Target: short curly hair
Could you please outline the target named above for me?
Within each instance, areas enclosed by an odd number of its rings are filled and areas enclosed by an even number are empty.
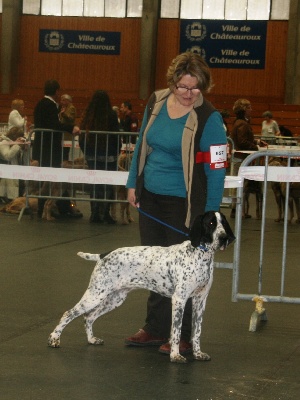
[[[273,117],[273,114],[269,111],[265,111],[262,115],[263,118],[268,118],[266,117],[271,118]]]
[[[13,101],[12,99],[11,107],[13,110],[17,109],[17,111],[20,107],[24,106],[24,101],[21,99],[14,99]]]
[[[246,110],[246,108],[250,105],[251,105],[250,101],[246,99],[238,99],[234,104],[233,108],[233,112],[237,115],[244,114]]]
[[[210,69],[206,62],[204,60],[199,54],[191,52],[186,52],[180,54],[172,60],[167,72],[167,83],[171,91],[181,79],[186,75],[190,75],[196,78],[198,83],[197,86],[203,93],[209,92],[213,85]]]

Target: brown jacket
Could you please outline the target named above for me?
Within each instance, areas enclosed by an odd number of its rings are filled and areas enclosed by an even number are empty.
[[[246,158],[247,154],[239,153],[238,154],[238,150],[248,150],[257,151],[258,147],[255,141],[253,132],[249,122],[243,119],[237,119],[234,123],[230,136],[233,141],[234,145],[235,153],[235,157],[240,158]]]

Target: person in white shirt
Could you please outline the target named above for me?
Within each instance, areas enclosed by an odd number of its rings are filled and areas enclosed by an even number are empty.
[[[15,127],[22,128],[25,133],[26,129],[27,123],[27,118],[24,114],[24,101],[20,99],[14,99],[12,102],[11,106],[12,110],[9,115],[8,122],[8,130],[9,130],[13,127]]]
[[[262,114],[262,116],[264,119],[263,123],[262,121],[262,126],[261,135],[264,139],[273,138],[280,135],[280,132],[279,127],[276,121],[274,119],[273,121],[273,116],[271,112],[267,111]]]

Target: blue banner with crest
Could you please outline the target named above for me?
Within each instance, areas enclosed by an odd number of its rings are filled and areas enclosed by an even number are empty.
[[[91,54],[104,55],[120,55],[121,32],[81,31],[65,30],[49,30],[41,29],[39,33],[39,52],[64,53]]]
[[[180,37],[180,52],[191,51],[200,54],[211,68],[264,69],[265,65],[266,38],[267,32],[267,21],[203,20],[181,20]]]

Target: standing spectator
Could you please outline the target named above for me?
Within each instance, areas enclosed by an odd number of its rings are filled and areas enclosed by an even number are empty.
[[[11,106],[12,110],[9,115],[8,120],[8,130],[9,130],[13,127],[17,127],[22,129],[25,134],[27,130],[27,118],[24,114],[24,101],[20,99],[14,99],[12,102]]]
[[[277,123],[273,118],[273,114],[269,111],[265,111],[261,116],[265,119],[262,123],[261,136],[262,136],[264,140],[269,140],[270,137],[271,141],[272,144],[272,139],[273,137],[273,142],[275,137],[280,135],[280,131],[279,127]]]
[[[95,134],[90,132],[97,132],[101,131],[110,132],[118,132],[119,128],[117,114],[112,108],[109,96],[106,91],[101,90],[97,90],[93,95],[91,100],[88,105],[83,116],[81,124],[81,129],[85,131],[80,135],[79,142],[81,148],[85,156],[89,169],[94,170],[102,170],[117,171],[117,164],[119,148],[119,139],[118,135]],[[97,223],[107,222],[109,224],[115,224],[116,222],[110,215],[110,202],[101,202],[91,201],[91,210],[90,223]],[[113,185],[100,185],[98,184],[91,187],[90,198],[103,199],[113,199],[115,191]]]
[[[59,114],[59,118],[60,122],[66,125],[74,126],[75,125],[76,117],[76,109],[74,105],[73,106],[72,98],[71,96],[67,94],[63,94],[61,97],[60,101]],[[68,146],[63,148],[63,159],[65,160],[69,160],[70,147]],[[71,141],[72,143],[72,138],[73,138],[71,133],[66,132],[64,135],[64,141]]]
[[[184,241],[184,236],[179,231],[187,232],[196,216],[210,210],[219,211],[224,185],[226,160],[216,169],[211,158],[219,144],[226,158],[226,136],[221,115],[203,96],[212,86],[211,74],[208,66],[199,54],[187,52],[177,56],[170,65],[167,74],[168,89],[157,91],[150,98],[144,116],[138,141],[135,149],[127,183],[128,193],[128,200],[133,207],[140,207],[144,212],[168,225],[175,227],[176,231],[141,213],[139,217],[140,236],[142,245],[170,246]],[[170,346],[167,342],[170,334],[171,320],[171,300],[152,291],[148,299],[146,323],[136,334],[124,340],[127,345],[140,346],[162,345],[158,351],[170,354]],[[190,342],[191,330],[191,298],[186,305],[182,323],[181,339],[179,350],[181,354],[191,352],[192,346]]]
[[[61,167],[62,159],[62,139],[63,135],[62,131],[66,131],[75,135],[79,134],[80,130],[78,126],[62,123],[59,119],[58,103],[59,95],[60,84],[55,80],[46,80],[44,87],[44,97],[39,101],[34,110],[34,121],[35,129],[40,129],[40,131],[35,131],[34,143],[33,144],[32,158],[38,161],[40,166],[45,167]],[[70,206],[70,201],[66,200],[60,200],[56,202],[58,208],[63,214],[67,214],[73,217],[73,210]],[[47,199],[38,199],[38,217],[42,216],[44,204]],[[43,129],[49,129],[53,132],[43,132]]]
[[[138,120],[136,116],[133,112],[131,103],[129,101],[125,101],[121,104],[120,111],[120,120],[122,131],[127,132],[137,132],[138,130]],[[132,136],[131,139],[131,143],[136,143],[136,136]]]
[[[249,155],[238,151],[244,151],[248,150],[252,151],[256,151],[259,149],[259,145],[263,147],[267,145],[267,143],[261,140],[255,140],[253,132],[250,123],[251,118],[252,108],[250,101],[246,99],[238,99],[234,104],[233,111],[236,116],[232,129],[230,137],[233,140],[235,152],[234,153],[232,162],[234,162],[233,174],[237,177],[240,166],[242,161]],[[231,218],[235,218],[235,213],[236,211],[235,204],[233,204],[230,216]]]

